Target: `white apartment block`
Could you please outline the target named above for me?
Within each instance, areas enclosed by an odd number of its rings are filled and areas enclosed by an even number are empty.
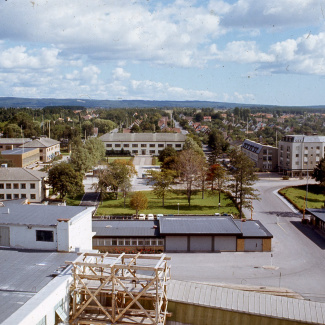
[[[43,172],[22,168],[12,168],[2,167],[0,170],[0,201],[3,200],[26,199],[30,202],[40,202],[44,200],[48,194],[45,186],[44,181],[47,176],[47,174]]]
[[[303,176],[307,174],[307,169],[310,174],[315,167],[324,156],[325,136],[316,136],[294,135],[286,135],[279,143],[279,149],[278,153],[279,157],[278,159],[279,163],[279,171],[283,173],[292,177],[297,176]]]
[[[106,151],[114,150],[116,152],[122,151],[126,152],[129,151],[133,155],[158,155],[164,148],[169,147],[173,147],[176,151],[182,150],[186,137],[185,135],[177,133],[107,133],[99,138],[105,145]]]

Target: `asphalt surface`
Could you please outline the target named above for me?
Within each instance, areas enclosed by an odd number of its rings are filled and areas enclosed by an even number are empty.
[[[277,190],[285,186],[292,185],[305,184],[307,180],[296,180],[284,181],[277,176],[266,175],[266,178],[260,179],[255,186],[260,192],[261,200],[253,203],[254,210],[253,219],[259,219],[273,235],[272,252],[254,253],[241,252],[204,253],[169,254],[172,258],[171,262],[173,279],[180,280],[197,281],[211,283],[223,283],[247,285],[281,287],[290,289],[300,294],[306,299],[325,302],[325,280],[324,276],[325,264],[325,239],[309,226],[301,224],[301,215],[297,213],[276,194]],[[250,218],[250,211],[245,211],[246,216]]]

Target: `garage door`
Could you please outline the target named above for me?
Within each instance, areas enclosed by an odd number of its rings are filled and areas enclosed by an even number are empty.
[[[214,250],[217,251],[236,251],[236,237],[234,236],[215,236],[214,241]]]
[[[166,244],[166,251],[173,252],[182,252],[187,251],[187,236],[166,236],[165,242]]]
[[[9,231],[9,227],[0,227],[0,246],[10,246]]]
[[[195,252],[208,252],[212,251],[212,236],[190,236],[190,251]]]
[[[244,250],[248,252],[262,252],[263,245],[262,243],[262,239],[245,239],[245,241]]]

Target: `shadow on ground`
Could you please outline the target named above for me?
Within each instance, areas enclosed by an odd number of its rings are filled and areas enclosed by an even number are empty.
[[[291,224],[297,228],[298,230],[308,238],[315,244],[320,248],[323,250],[325,250],[325,238],[323,237],[319,234],[311,227],[309,225],[305,225],[303,224],[299,221],[291,221]]]

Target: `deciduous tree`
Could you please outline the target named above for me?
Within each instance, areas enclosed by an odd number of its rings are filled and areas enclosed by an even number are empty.
[[[135,192],[132,196],[130,200],[130,207],[136,211],[136,216],[138,216],[139,211],[146,210],[148,205],[148,201],[147,197],[144,193],[140,192]]]

